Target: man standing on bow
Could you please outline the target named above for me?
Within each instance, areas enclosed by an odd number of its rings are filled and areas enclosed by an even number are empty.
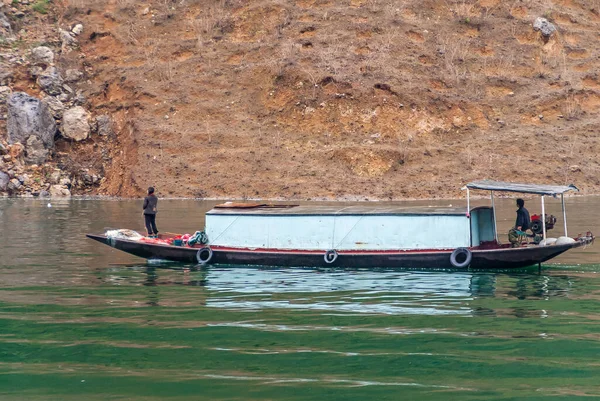
[[[153,187],[148,187],[148,196],[144,197],[143,209],[143,213],[145,221],[145,225],[148,233],[148,237],[153,238],[158,238],[158,231],[156,225],[156,220],[157,206],[158,198],[155,196]]]

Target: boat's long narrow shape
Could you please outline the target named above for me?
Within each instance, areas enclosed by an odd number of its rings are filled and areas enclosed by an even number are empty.
[[[455,268],[500,269],[520,268],[539,264],[551,259],[570,249],[590,244],[595,239],[591,233],[575,238],[566,237],[566,220],[564,225],[565,235],[553,241],[546,237],[545,217],[542,242],[525,237],[517,244],[499,244],[493,195],[497,191],[536,194],[543,196],[560,196],[563,200],[563,218],[567,220],[563,193],[578,189],[573,186],[557,186],[507,183],[492,181],[479,181],[467,184],[467,208],[354,206],[344,207],[224,203],[207,212],[205,232],[208,239],[204,245],[170,245],[168,236],[156,241],[112,235],[87,235],[91,238],[133,255],[149,259],[163,259],[187,263],[243,265],[374,268]],[[470,208],[469,190],[490,190],[493,206]]]

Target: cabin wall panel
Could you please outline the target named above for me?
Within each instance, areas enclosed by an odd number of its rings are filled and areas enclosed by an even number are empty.
[[[249,248],[266,248],[304,250],[325,250],[329,249],[344,250],[433,249],[446,249],[470,246],[470,229],[469,220],[466,216],[452,215],[337,215],[280,216],[248,215],[206,215],[206,232],[212,245]]]

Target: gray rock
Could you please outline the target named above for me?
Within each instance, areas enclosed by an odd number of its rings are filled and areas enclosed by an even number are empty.
[[[0,86],[0,104],[5,103],[12,91],[10,87],[8,86]]]
[[[8,154],[9,151],[8,150],[1,142],[0,145],[0,155],[4,155]]]
[[[48,67],[43,73],[39,75],[36,82],[45,92],[51,95],[60,95],[63,90],[63,80],[57,68],[53,67]]]
[[[48,107],[51,113],[55,119],[61,119],[65,109],[65,104],[55,97],[49,96],[47,96],[42,99],[42,102],[46,104]]]
[[[12,39],[13,37],[13,33],[11,25],[9,20],[4,13],[0,12],[0,36],[2,36],[8,39]]]
[[[12,70],[8,64],[3,63],[1,57],[0,59],[0,85],[7,85],[12,82],[14,81],[14,75]]]
[[[38,76],[42,75],[44,71],[43,67],[39,66],[31,66],[29,70],[30,74],[33,78],[37,78]]]
[[[0,172],[0,191],[5,191],[7,190],[7,186],[10,181],[10,177],[7,173],[3,172]]]
[[[50,193],[49,192],[45,190],[41,190],[39,193],[39,197],[50,197]]]
[[[44,46],[40,46],[31,50],[31,56],[32,64],[37,65],[47,65],[45,66],[51,65],[54,61],[54,52],[48,47]]]
[[[101,115],[96,117],[97,127],[97,131],[99,135],[104,136],[109,136],[113,134],[113,124],[111,118],[107,115]]]
[[[534,30],[539,31],[541,31],[542,35],[546,37],[552,36],[550,35],[557,30],[555,26],[550,22],[546,19],[541,17],[538,17],[534,22],[533,26]]]
[[[14,178],[10,180],[7,185],[6,188],[9,192],[14,192],[19,190],[22,186],[21,182],[18,179]]]
[[[85,173],[82,175],[82,179],[85,185],[89,185],[93,184],[93,180],[92,175],[88,174],[90,173]]]
[[[89,125],[90,115],[82,106],[77,106],[67,110],[63,114],[61,129],[62,135],[66,138],[78,141],[84,140],[88,138],[90,131],[90,123]]]
[[[83,72],[79,70],[75,69],[67,69],[65,75],[65,82],[75,82],[80,80],[83,76]]]
[[[26,186],[31,186],[33,183],[33,181],[30,175],[26,174],[24,174],[18,177],[18,178],[21,183]]]
[[[74,98],[73,99],[74,104],[79,105],[83,105],[85,104],[87,99],[81,90],[78,90]]]
[[[71,32],[76,35],[78,36],[79,35],[83,32],[83,25],[81,24],[77,24],[72,28]]]
[[[43,143],[39,137],[31,135],[27,140],[25,150],[25,163],[30,164],[41,164],[45,162],[49,154],[49,150],[45,148]]]
[[[60,35],[62,44],[62,49],[64,50],[68,50],[73,47],[77,45],[77,41],[73,35],[69,32],[61,29],[60,31]]]
[[[53,184],[58,184],[61,176],[62,171],[60,169],[56,169],[50,174],[49,179],[50,183]]]
[[[38,136],[46,149],[51,149],[54,145],[54,138],[57,128],[53,117],[47,105],[41,101],[22,92],[16,92],[11,95],[8,100],[8,118],[7,127],[9,144],[21,143],[25,143],[30,136]]]
[[[70,101],[71,97],[70,95],[66,93],[62,93],[56,98],[62,102],[66,102]]]
[[[70,190],[61,185],[52,185],[49,190],[50,195],[52,198],[69,197],[71,196]]]

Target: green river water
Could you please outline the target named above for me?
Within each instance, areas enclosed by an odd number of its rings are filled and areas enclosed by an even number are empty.
[[[142,231],[141,201],[63,201],[33,200],[0,199],[0,400],[458,400],[543,400],[600,399],[600,244],[571,251],[542,267],[519,271],[446,271],[271,269],[228,267],[193,269],[175,265],[153,265],[85,238],[85,232],[101,233],[107,228],[130,228]],[[203,215],[215,202],[161,200],[158,221],[160,231],[191,232],[203,228]],[[600,197],[569,198],[569,234],[597,229],[600,218]],[[499,200],[499,229],[506,230],[514,219],[514,200]],[[563,231],[560,204],[550,199],[546,207],[559,218],[556,237]],[[540,207],[531,200],[527,205],[533,214]]]

